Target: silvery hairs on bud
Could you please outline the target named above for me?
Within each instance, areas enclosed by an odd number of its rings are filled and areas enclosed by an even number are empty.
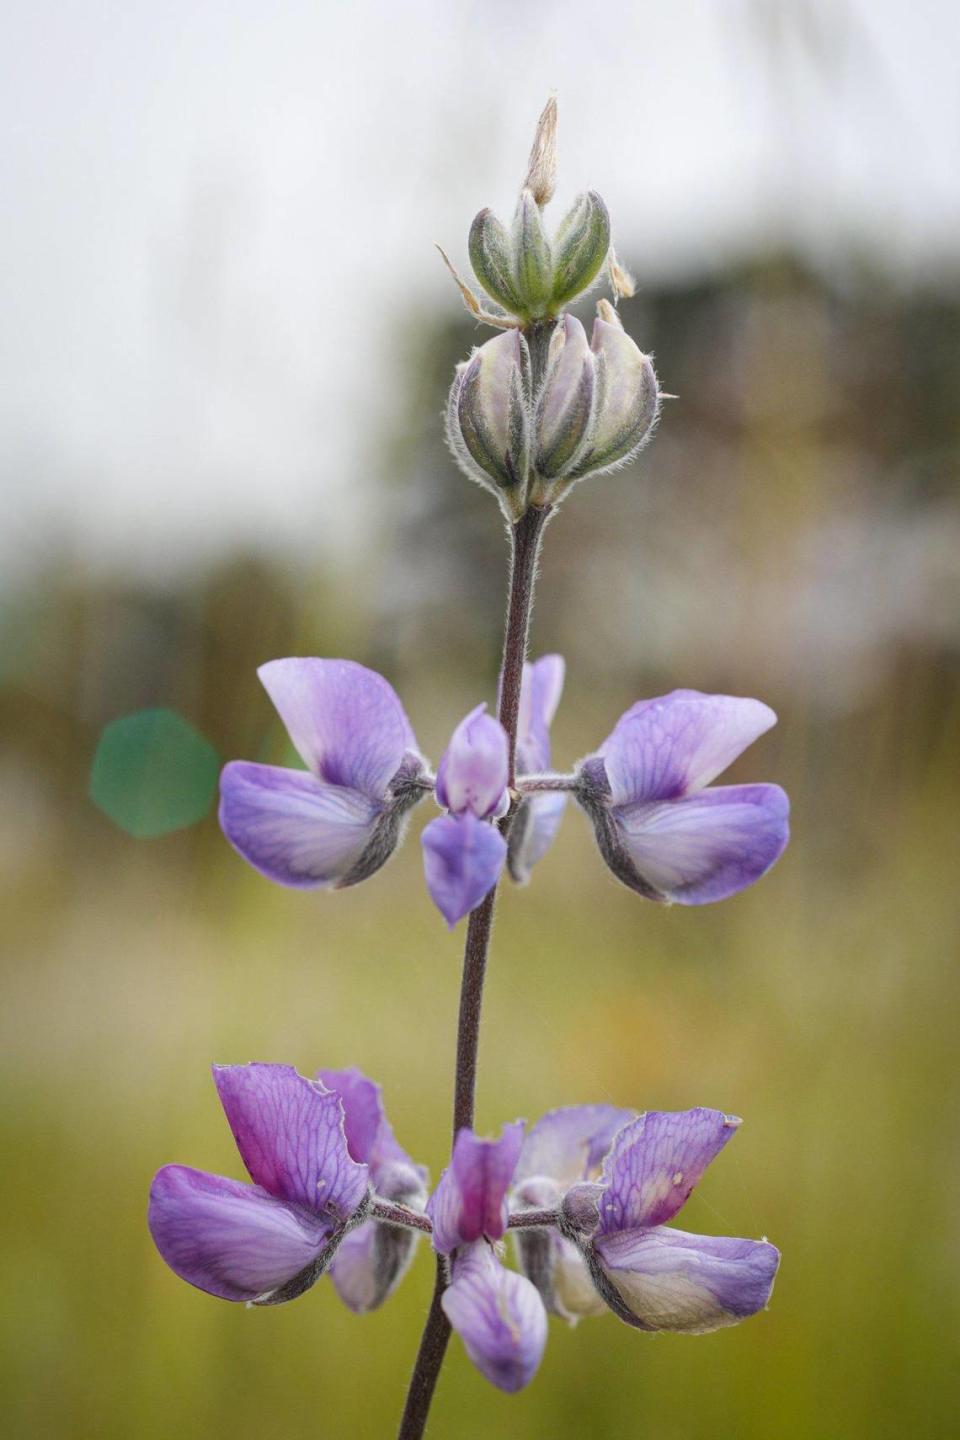
[[[556,96],[551,95],[540,115],[521,190],[529,190],[538,206],[543,207],[552,199],[556,185],[558,110]]]

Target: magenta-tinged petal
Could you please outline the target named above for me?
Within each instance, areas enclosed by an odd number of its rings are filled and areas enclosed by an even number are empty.
[[[704,1237],[665,1227],[627,1231],[597,1241],[594,1248],[605,1273],[643,1328],[699,1334],[737,1323],[765,1308],[769,1300],[781,1255],[770,1243],[723,1237]]]
[[[503,1127],[498,1139],[479,1138],[469,1129],[461,1129],[456,1138],[451,1165],[444,1171],[426,1207],[433,1224],[433,1244],[438,1253],[449,1253],[457,1247],[484,1237],[491,1241],[500,1239],[506,1231],[508,1213],[506,1196],[511,1185],[523,1142],[524,1125],[521,1120]]]
[[[335,1220],[346,1219],[356,1211],[368,1188],[368,1166],[356,1163],[349,1155],[343,1127],[343,1110],[339,1097],[285,1065],[255,1064],[212,1067],[218,1092],[239,1150],[251,1178],[269,1194]]]
[[[615,806],[677,798],[700,790],[730,765],[749,745],[777,722],[774,711],[757,700],[681,690],[657,699],[639,702],[623,715],[610,735],[596,752],[603,760],[610,791],[610,803]]]
[[[494,825],[477,819],[468,812],[462,815],[438,817],[426,826],[421,836],[426,883],[431,896],[451,928],[481,902],[498,881],[506,858],[507,844]]]
[[[404,1201],[419,1210],[426,1199],[426,1172],[423,1167],[416,1165],[398,1142],[384,1111],[380,1086],[365,1076],[355,1067],[340,1070],[320,1069],[316,1076],[323,1086],[338,1095],[343,1106],[345,1135],[349,1153],[354,1160],[368,1165],[372,1185],[385,1198]]]
[[[605,1104],[558,1108],[544,1115],[527,1133],[517,1166],[516,1184],[540,1176],[550,1177],[563,1188],[589,1178],[598,1170],[617,1133],[636,1118],[636,1111]]]
[[[602,1182],[605,1188],[599,1203],[600,1218],[596,1234],[603,1235],[623,1230],[660,1225],[678,1213],[705,1170],[733,1136],[741,1121],[718,1110],[698,1108],[679,1112],[647,1112],[619,1130],[603,1165]]]
[[[340,659],[292,658],[267,662],[257,672],[305,764],[321,781],[358,791],[374,803],[382,800],[407,751],[416,751],[416,743],[410,723],[394,690],[382,676],[354,662]]]
[[[507,1393],[515,1393],[527,1385],[538,1369],[546,1342],[547,1330],[546,1312],[535,1288],[526,1278],[502,1267],[487,1242],[481,1241],[455,1256],[452,1281],[444,1292],[441,1303],[449,1321],[461,1337],[471,1361],[491,1383]]]
[[[257,1186],[171,1164],[158,1171],[151,1186],[148,1216],[149,1229],[163,1259],[178,1276],[205,1292],[232,1301],[250,1301],[278,1288],[306,1268],[319,1254],[332,1227],[319,1218],[294,1209]]]
[[[519,711],[517,742],[517,766],[519,774],[528,774],[547,769],[551,759],[550,736],[549,731],[562,695],[565,672],[564,658],[557,654],[548,654],[531,663],[524,664]]]
[[[500,722],[487,714],[485,705],[479,705],[456,728],[438,767],[436,781],[436,794],[438,802],[455,815],[470,813],[479,818],[486,818],[499,809],[508,782],[508,739]]]
[[[689,905],[721,901],[754,883],[770,869],[784,851],[789,839],[789,801],[784,791],[774,784],[725,787],[714,787],[678,801],[624,807],[613,812],[629,856],[640,875],[670,900]]]
[[[221,777],[220,823],[226,837],[240,855],[269,880],[296,888],[319,888],[334,885],[352,869],[371,839],[381,809],[357,791],[328,785],[301,771],[238,761],[226,764]]]

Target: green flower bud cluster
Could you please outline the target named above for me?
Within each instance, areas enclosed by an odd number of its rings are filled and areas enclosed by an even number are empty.
[[[469,238],[469,255],[476,277],[489,297],[523,325],[538,319],[555,317],[570,301],[587,290],[600,273],[610,249],[610,222],[605,203],[594,190],[578,197],[562,221],[551,243],[544,226],[541,208],[530,188],[523,188],[510,231],[489,208],[481,211],[472,223]]]

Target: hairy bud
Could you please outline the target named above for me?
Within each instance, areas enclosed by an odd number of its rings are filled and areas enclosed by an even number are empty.
[[[547,315],[553,286],[553,268],[550,245],[546,235],[540,210],[531,191],[524,189],[519,200],[513,226],[513,236],[516,288],[524,313],[532,318]]]
[[[576,318],[567,315],[555,330],[551,340],[546,378],[537,406],[535,467],[538,475],[548,479],[555,478],[569,469],[579,452],[592,418],[595,383],[595,367],[584,329]]]
[[[551,299],[553,307],[558,309],[588,289],[599,273],[610,250],[610,221],[606,206],[597,192],[591,191],[578,197],[558,228],[553,247],[553,287]]]
[[[615,311],[606,301],[600,301],[591,340],[596,373],[596,392],[593,421],[588,442],[568,478],[574,480],[587,474],[607,471],[634,458],[651,433],[659,408],[659,395],[656,375],[651,361],[625,333]]]
[[[507,515],[515,519],[531,504],[556,504],[574,482],[588,475],[603,473],[631,460],[649,437],[658,412],[660,396],[652,362],[625,333],[613,306],[601,299],[589,345],[581,322],[567,314],[554,329],[547,355],[545,375],[537,396],[532,396],[530,355],[522,332],[513,329],[485,343],[457,371],[448,406],[448,440],[465,473],[497,494]]]
[[[458,368],[448,402],[447,435],[453,453],[469,476],[499,495],[508,513],[517,515],[524,509],[530,440],[530,359],[525,339],[516,329],[490,339],[475,351],[470,360]]]
[[[490,297],[510,313],[518,313],[522,307],[514,275],[512,242],[506,228],[490,209],[486,208],[475,217],[470,230],[468,247],[471,264],[479,282]]]

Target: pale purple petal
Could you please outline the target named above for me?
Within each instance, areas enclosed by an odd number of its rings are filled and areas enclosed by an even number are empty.
[[[519,711],[517,742],[517,768],[519,774],[528,774],[547,769],[550,765],[551,753],[549,731],[561,697],[565,673],[565,661],[559,654],[548,654],[531,663],[524,664]]]
[[[492,1241],[502,1237],[506,1229],[508,1213],[506,1196],[512,1182],[523,1141],[524,1125],[521,1120],[503,1126],[500,1138],[494,1139],[480,1138],[467,1128],[461,1129],[456,1138],[451,1165],[444,1171],[425,1209],[433,1222],[433,1244],[438,1253],[449,1253],[458,1246],[485,1237]]]
[[[523,801],[512,823],[508,844],[510,873],[513,879],[522,885],[528,881],[533,867],[546,853],[555,839],[562,821],[568,797],[564,792],[542,792],[530,796]]]
[[[507,851],[506,843],[494,824],[479,820],[468,812],[462,816],[440,816],[426,826],[421,836],[426,883],[431,896],[451,928],[479,904],[496,884],[502,871]]]
[[[337,659],[291,658],[267,662],[257,671],[303,761],[316,776],[330,784],[356,790],[375,802],[382,800],[407,751],[417,751],[414,734],[396,693],[382,676],[352,661]]]
[[[554,1253],[554,1265],[552,1279],[556,1312],[571,1324],[576,1324],[580,1318],[605,1314],[607,1306],[597,1291],[587,1266],[578,1248],[571,1242],[555,1232],[550,1232]]]
[[[491,1383],[507,1393],[515,1393],[528,1384],[539,1367],[547,1337],[547,1315],[536,1289],[526,1278],[502,1267],[487,1242],[481,1241],[457,1255],[454,1261],[452,1282],[444,1292],[441,1303],[449,1321],[462,1338],[470,1360]]]
[[[729,897],[760,879],[781,856],[789,840],[789,801],[784,791],[776,785],[752,785],[712,788],[677,801],[623,807],[612,812],[629,856],[640,875],[670,900],[689,905],[709,903]]]
[[[378,1307],[393,1292],[409,1265],[419,1238],[415,1232],[367,1220],[346,1235],[338,1248],[330,1269],[331,1278],[341,1300],[356,1313],[366,1313]]]
[[[636,1112],[606,1104],[561,1107],[547,1113],[527,1133],[516,1169],[516,1184],[541,1175],[549,1177],[565,1188],[590,1177],[597,1172],[617,1133],[636,1118]]]
[[[252,1179],[269,1194],[340,1221],[355,1213],[368,1188],[368,1166],[356,1163],[349,1155],[344,1133],[342,1104],[337,1096],[284,1064],[255,1064],[213,1067],[214,1079],[238,1149]]]
[[[306,772],[238,761],[226,764],[221,777],[220,823],[226,837],[240,855],[262,874],[277,883],[299,888],[319,888],[336,885],[356,864],[371,839],[381,808],[356,791],[325,784]]]
[[[723,1237],[704,1237],[665,1227],[647,1230],[626,1231],[594,1243],[602,1267],[624,1301],[645,1329],[699,1334],[737,1323],[767,1306],[781,1256],[770,1243]]]
[[[663,697],[639,702],[623,715],[610,735],[596,753],[602,758],[610,788],[610,802],[613,806],[677,798],[700,790],[727,768],[740,753],[777,722],[773,711],[758,700],[678,690]]]
[[[171,1164],[158,1171],[151,1186],[148,1217],[150,1232],[164,1260],[178,1276],[205,1292],[232,1301],[251,1301],[285,1284],[317,1258],[332,1227],[318,1217],[292,1208],[257,1186]]]
[[[486,818],[499,809],[508,781],[508,739],[500,722],[487,714],[485,705],[479,705],[456,728],[438,767],[436,779],[436,794],[438,802],[456,816],[468,812],[479,818]]]
[[[678,1213],[707,1167],[734,1135],[741,1121],[718,1110],[698,1108],[679,1112],[647,1112],[619,1130],[603,1165],[602,1182],[605,1188],[599,1203],[600,1218],[596,1234],[603,1235],[644,1226],[658,1226]]]
[[[351,1158],[368,1166],[371,1182],[378,1193],[389,1199],[401,1200],[419,1210],[426,1199],[425,1170],[414,1162],[398,1142],[384,1111],[380,1086],[365,1076],[355,1067],[340,1070],[320,1069],[315,1076],[326,1088],[339,1096],[344,1110],[344,1126],[347,1145]]]
[[[374,1260],[375,1240],[375,1221],[366,1221],[344,1237],[331,1264],[329,1273],[339,1298],[355,1313],[364,1314],[375,1308],[379,1302]]]

